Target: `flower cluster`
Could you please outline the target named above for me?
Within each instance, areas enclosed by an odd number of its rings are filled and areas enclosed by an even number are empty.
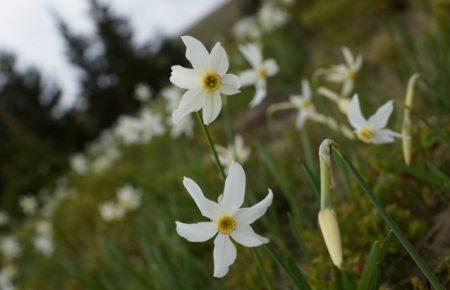
[[[99,206],[100,215],[104,221],[108,222],[120,220],[129,212],[136,210],[141,204],[142,193],[131,185],[127,184],[117,190],[116,195],[116,200],[112,200],[105,202]]]

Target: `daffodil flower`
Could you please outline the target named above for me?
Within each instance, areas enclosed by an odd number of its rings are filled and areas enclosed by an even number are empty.
[[[346,46],[341,49],[345,60],[344,64],[335,65],[333,66],[325,72],[326,78],[329,81],[343,84],[341,94],[343,96],[349,95],[353,91],[354,81],[362,65],[363,60],[361,55],[358,55],[355,59],[351,52]]]
[[[362,115],[358,96],[356,93],[350,102],[347,115],[349,123],[350,123],[359,139],[366,143],[380,144],[385,143],[390,143],[394,142],[394,137],[402,138],[402,135],[389,129],[385,128],[388,122],[390,116],[393,110],[393,101],[389,101],[381,107],[367,120]]]
[[[213,256],[214,258],[214,277],[220,278],[226,275],[230,266],[234,263],[237,254],[236,249],[231,239],[244,246],[249,247],[255,247],[270,242],[267,238],[261,236],[255,233],[251,226],[251,224],[265,214],[267,208],[271,205],[273,197],[272,191],[269,189],[268,195],[261,201],[252,207],[246,208],[240,208],[244,200],[246,179],[244,170],[240,164],[233,162],[230,167],[228,173],[225,183],[223,194],[217,203],[206,198],[198,185],[192,180],[185,177],[183,183],[188,192],[194,200],[202,215],[210,219],[210,221],[191,224],[176,222],[176,229],[178,234],[191,242],[203,242],[208,240],[215,236]]]
[[[209,54],[203,43],[190,36],[181,36],[182,40],[186,46],[186,57],[192,65],[192,69],[183,67],[179,65],[172,66],[172,70],[170,80],[174,85],[187,90],[183,95],[177,109],[172,114],[172,121],[177,124],[187,115],[202,109],[203,121],[206,126],[215,120],[220,112],[222,107],[222,103],[221,94],[228,95],[239,93],[240,82],[238,77],[233,74],[227,74],[229,63],[227,55],[224,49],[220,43],[216,43]]]
[[[306,120],[313,117],[317,115],[317,112],[314,105],[312,101],[312,93],[311,88],[309,83],[306,79],[302,79],[302,91],[301,95],[294,95],[290,97],[290,102],[298,111],[298,116],[296,120],[296,127],[301,130]]]
[[[250,149],[245,146],[244,141],[241,135],[236,135],[234,139],[234,143],[229,144],[226,148],[220,145],[215,146],[217,151],[220,163],[227,168],[233,163],[233,161],[243,164],[249,157],[250,153]]]
[[[248,62],[252,65],[252,69],[247,70],[241,73],[240,76],[241,82],[243,86],[255,85],[256,92],[254,97],[250,103],[250,107],[254,107],[260,104],[267,95],[267,78],[272,76],[279,72],[279,68],[277,62],[273,59],[264,60],[263,57],[261,48],[256,44],[247,44],[239,47],[240,51]]]

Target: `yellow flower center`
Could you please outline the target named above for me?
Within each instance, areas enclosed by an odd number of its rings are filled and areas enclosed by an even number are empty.
[[[257,72],[258,77],[262,78],[266,78],[267,76],[267,71],[266,69],[262,67],[263,68],[259,68]]]
[[[235,229],[236,225],[236,221],[231,217],[226,215],[219,218],[216,223],[217,223],[217,227],[219,232],[224,234],[228,234],[232,232]]]
[[[357,71],[356,71],[352,69],[349,71],[349,75],[348,75],[351,80],[355,80],[357,75]]]
[[[368,128],[363,128],[359,130],[358,135],[359,139],[363,141],[364,142],[368,143],[372,142],[373,138],[374,138],[375,134],[373,130]]]
[[[311,100],[307,99],[308,100],[305,100],[301,103],[300,108],[301,109],[305,110],[311,107],[313,104]]]
[[[210,92],[213,92],[219,89],[221,84],[222,79],[221,78],[217,73],[209,72],[205,74],[202,79],[202,84],[204,89]]]

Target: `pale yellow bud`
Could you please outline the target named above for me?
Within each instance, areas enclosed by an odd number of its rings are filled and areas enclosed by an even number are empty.
[[[342,245],[339,228],[335,212],[332,208],[326,208],[319,211],[318,218],[320,228],[333,264],[340,268],[343,260]]]
[[[411,129],[412,125],[411,120],[410,113],[412,106],[414,94],[414,86],[419,76],[418,74],[415,74],[410,77],[407,90],[405,102],[404,113],[404,117],[402,131],[403,138],[402,139],[403,151],[404,159],[407,166],[408,164],[409,166],[412,152]]]

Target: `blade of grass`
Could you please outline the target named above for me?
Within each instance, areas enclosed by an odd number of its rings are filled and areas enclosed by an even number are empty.
[[[372,289],[372,286],[375,281],[375,275],[378,257],[380,250],[379,244],[376,240],[372,245],[371,249],[366,259],[361,277],[358,284],[357,290],[367,290]]]
[[[339,159],[344,163],[346,167],[355,178],[362,189],[373,205],[389,227],[394,233],[405,249],[420,269],[424,275],[430,282],[434,289],[439,290],[444,290],[444,288],[423,259],[418,253],[414,247],[409,241],[403,233],[397,224],[387,212],[383,206],[369,187],[363,178],[356,169],[353,165],[343,154],[336,146],[334,146],[332,152],[335,152]]]
[[[270,257],[278,264],[279,264],[292,281],[296,289],[301,290],[311,290],[311,289],[305,278],[293,261],[286,261],[280,256],[268,245],[264,246],[268,252]]]

